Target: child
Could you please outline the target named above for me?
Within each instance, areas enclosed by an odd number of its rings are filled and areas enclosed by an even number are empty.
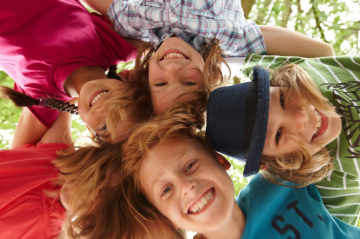
[[[62,222],[65,218],[65,211],[59,198],[59,192],[61,187],[55,183],[58,176],[58,170],[54,168],[51,163],[57,156],[56,152],[60,150],[68,148],[68,144],[72,144],[71,133],[71,115],[64,113],[60,113],[58,117],[49,129],[45,133],[37,144],[26,144],[10,150],[0,150],[0,225],[0,238],[14,239],[57,238],[61,230],[61,226]],[[27,134],[34,133],[34,130],[21,133],[25,138]]]
[[[155,114],[161,114],[174,103],[188,101],[193,95],[184,96],[184,94],[205,88],[208,93],[217,87],[226,85],[227,80],[223,78],[219,66],[223,60],[221,55],[234,56],[244,56],[251,52],[259,54],[281,54],[299,55],[311,57],[334,55],[332,47],[301,34],[281,28],[266,26],[259,27],[253,23],[247,23],[240,5],[240,1],[164,1],[160,2],[144,1],[108,0],[104,1],[94,0],[84,0],[89,6],[103,14],[108,16],[114,25],[115,31],[124,37],[130,37],[150,42],[152,46],[150,51],[142,62],[141,76],[148,78],[151,96]]]
[[[267,182],[259,175],[254,177],[246,188],[242,190],[236,201],[234,199],[234,188],[231,180],[225,170],[230,166],[224,157],[212,150],[205,140],[202,132],[197,131],[193,126],[194,120],[192,114],[170,115],[142,125],[135,130],[124,145],[123,162],[121,172],[122,184],[116,196],[117,200],[127,200],[128,206],[123,206],[119,213],[125,215],[132,215],[127,217],[128,223],[135,222],[152,222],[157,225],[163,236],[155,238],[182,238],[177,228],[199,232],[196,238],[320,238],[356,238],[360,236],[360,229],[349,225],[331,216],[325,208],[315,186],[311,185],[301,188],[284,187]],[[125,234],[127,238],[140,238],[147,235],[147,225],[139,225],[135,228],[123,224],[119,230],[123,229],[123,234],[119,234],[118,238]],[[247,91],[249,83],[239,84],[241,92]],[[259,70],[257,76],[265,74]]]
[[[213,102],[209,101],[208,124],[208,135],[215,149],[230,156],[247,162],[245,168],[254,167],[251,171],[244,172],[245,175],[255,174],[262,167],[267,169],[262,171],[268,179],[276,177],[292,181],[299,184],[315,182],[326,207],[332,215],[352,225],[357,225],[360,210],[359,191],[359,160],[355,153],[359,150],[357,143],[359,135],[356,126],[360,114],[355,110],[357,103],[357,82],[360,76],[359,69],[359,56],[336,57],[332,58],[306,59],[297,57],[261,56],[249,55],[243,64],[241,71],[243,75],[250,76],[254,65],[259,64],[276,69],[285,64],[292,63],[300,66],[286,66],[275,73],[271,81],[272,85],[278,86],[285,83],[285,86],[301,83],[300,88],[304,88],[304,81],[314,85],[307,90],[291,96],[286,95],[287,90],[276,92],[275,88],[271,90],[269,120],[266,112],[259,114],[268,125],[257,133],[263,137],[268,130],[266,141],[257,144],[257,157],[245,160],[241,154],[242,150],[239,146],[234,144],[238,136],[231,127],[226,128],[233,120],[233,126],[240,127],[237,123],[240,119],[232,112],[236,112],[233,105],[224,106],[228,101],[232,101],[226,91],[217,95],[212,96]],[[321,106],[319,99],[328,106],[327,100],[332,103],[343,119],[333,111],[319,110]],[[306,142],[301,138],[301,144],[290,134],[295,133],[305,136]],[[330,171],[330,163],[334,165],[334,171],[325,179],[318,181]],[[232,140],[232,145],[226,144],[225,138]],[[222,125],[221,130],[217,125],[221,122],[228,122]],[[333,160],[328,156],[327,150],[330,150]],[[221,95],[227,100],[222,105]],[[315,118],[321,123],[315,127]],[[297,155],[299,148],[304,154]],[[241,99],[243,105],[246,99]],[[257,120],[260,116],[253,116]],[[215,116],[221,114],[222,118]]]
[[[112,133],[106,132],[106,111],[92,108],[92,106],[106,100],[117,90],[122,94],[126,94],[135,86],[127,86],[125,81],[108,78],[104,71],[110,68],[110,78],[118,77],[114,68],[119,62],[133,60],[136,54],[136,49],[119,36],[96,14],[91,14],[76,0],[54,0],[48,1],[37,0],[33,1],[2,1],[0,13],[0,44],[1,48],[0,59],[0,68],[15,80],[15,90],[28,95],[36,99],[43,97],[52,97],[65,102],[74,97],[79,97],[78,103],[80,116],[96,135],[100,135],[104,138],[109,138]],[[19,141],[12,141],[12,148],[21,145],[25,142],[38,142],[45,130],[50,127],[58,115],[57,111],[40,107],[29,106],[30,111],[24,110],[20,120],[24,122],[22,128],[16,127],[15,136],[29,129],[38,129],[39,135],[28,135],[29,139],[21,137],[16,137]],[[129,128],[131,120],[117,131],[118,135],[123,134],[125,128]],[[53,101],[52,106],[60,104]]]

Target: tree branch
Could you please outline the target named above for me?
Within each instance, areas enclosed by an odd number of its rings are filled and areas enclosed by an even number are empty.
[[[325,37],[324,32],[324,31],[321,26],[320,23],[320,19],[317,13],[317,10],[316,9],[314,0],[310,0],[310,2],[312,5],[312,7],[311,8],[314,14],[314,16],[316,23],[316,27],[319,31],[321,36],[321,38],[324,42],[328,43],[328,42]]]

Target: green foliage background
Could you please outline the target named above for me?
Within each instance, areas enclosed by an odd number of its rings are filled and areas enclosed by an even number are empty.
[[[267,25],[273,25],[285,27],[325,41],[333,46],[337,55],[354,54],[359,54],[360,43],[359,39],[360,21],[360,5],[358,0],[241,0],[245,16],[258,24]],[[16,125],[21,113],[21,109],[16,107],[9,100],[0,99],[0,149],[7,149]],[[241,177],[244,167],[241,163],[229,159],[232,165],[229,173],[235,185],[235,196],[247,184],[248,179]],[[72,128],[73,139],[76,139],[85,134],[85,128],[79,117],[74,117]],[[13,88],[14,81],[0,70],[0,84]],[[118,65],[120,70],[133,68],[133,62]],[[239,83],[239,79],[234,79],[234,83]]]

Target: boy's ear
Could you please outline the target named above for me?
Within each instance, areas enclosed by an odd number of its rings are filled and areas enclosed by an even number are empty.
[[[219,163],[220,161],[220,163],[225,169],[226,170],[230,169],[231,165],[229,161],[222,155],[216,152],[215,151],[216,158]]]
[[[261,170],[265,170],[269,167],[263,164],[260,164],[260,168]]]

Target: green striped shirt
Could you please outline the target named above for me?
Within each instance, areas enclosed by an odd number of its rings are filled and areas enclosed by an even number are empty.
[[[332,154],[334,161],[334,170],[331,175],[320,182],[316,184],[326,207],[332,215],[352,225],[356,225],[359,219],[360,205],[360,118],[360,55],[335,57],[317,58],[286,57],[280,56],[263,56],[254,54],[250,54],[246,58],[240,70],[240,77],[244,78],[252,78],[252,70],[255,65],[261,65],[273,69],[279,68],[285,64],[292,63],[301,66],[313,79],[325,97],[339,110],[342,115],[342,132],[335,140],[326,146]]]

